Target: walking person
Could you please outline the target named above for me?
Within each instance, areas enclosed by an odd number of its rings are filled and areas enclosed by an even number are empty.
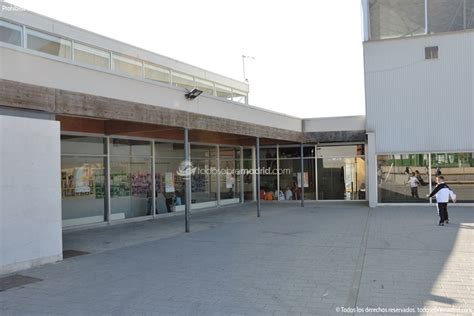
[[[417,170],[415,170],[415,175],[419,182],[421,186],[425,186],[429,184],[425,182],[422,177],[419,171]]]
[[[419,184],[420,186],[420,182],[418,179],[415,174],[415,172],[412,172],[410,178],[409,176],[408,184],[410,185],[411,191],[411,196],[414,198],[419,199],[418,188]]]
[[[450,188],[444,181],[444,177],[440,175],[436,177],[437,185],[431,193],[427,197],[429,198],[436,197],[438,212],[440,220],[439,221],[439,226],[444,226],[444,223],[449,224],[449,218],[447,208],[448,203],[450,198],[455,204],[456,200],[456,196]]]

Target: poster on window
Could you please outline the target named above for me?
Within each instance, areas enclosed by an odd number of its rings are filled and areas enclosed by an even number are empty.
[[[175,192],[174,179],[174,174],[171,172],[166,172],[165,175],[165,192]]]
[[[309,187],[308,174],[308,172],[304,172],[304,186],[305,188]],[[298,185],[299,189],[301,186],[301,173],[297,173],[297,177]]]
[[[88,170],[84,167],[77,167],[79,168],[75,168],[74,172],[75,186],[75,193],[90,193],[91,190],[89,185]]]
[[[226,173],[226,188],[229,189],[233,188],[234,184],[234,180],[235,182],[233,175],[230,173]]]

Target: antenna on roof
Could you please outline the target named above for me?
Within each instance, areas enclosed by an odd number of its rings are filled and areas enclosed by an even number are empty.
[[[256,57],[249,56],[245,55],[242,55],[243,74],[244,81],[248,83],[248,79],[246,77],[245,64],[245,60],[248,59],[254,59],[255,61]]]

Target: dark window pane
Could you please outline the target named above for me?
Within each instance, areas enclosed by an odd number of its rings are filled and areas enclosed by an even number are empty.
[[[21,41],[22,31],[21,26],[20,26],[3,21],[0,20],[0,41],[3,42],[19,46],[21,46]]]
[[[373,40],[379,39],[400,37],[417,35],[425,33],[425,11],[424,0],[369,0],[370,38]]]

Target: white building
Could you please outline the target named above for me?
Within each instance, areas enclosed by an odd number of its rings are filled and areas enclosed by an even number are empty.
[[[158,218],[164,213],[255,201],[265,192],[293,190],[293,199],[321,201],[369,201],[371,206],[386,203],[430,203],[426,199],[411,197],[405,172],[419,170],[425,185],[419,188],[420,197],[430,189],[435,173],[440,170],[457,192],[460,203],[474,202],[472,66],[470,60],[472,31],[467,30],[431,35],[418,30],[419,21],[408,15],[426,11],[424,7],[406,9],[396,5],[407,1],[363,1],[366,37],[364,43],[367,116],[304,119],[266,110],[246,104],[249,85],[28,11],[0,10],[0,274],[62,259],[62,231],[72,228],[102,226],[134,220]],[[178,171],[184,158],[200,169],[252,170],[258,166],[268,171],[260,176],[225,173],[195,174],[186,182]],[[192,88],[204,92],[194,100],[185,97]]]
[[[411,1],[389,0],[368,0],[362,2],[364,11],[364,64],[365,72],[367,132],[374,134],[378,171],[368,170],[378,174],[378,194],[377,199],[378,203],[412,202],[411,197],[406,197],[406,168],[411,172],[419,171],[425,185],[420,186],[418,195],[423,196],[432,188],[429,180],[436,173],[436,169],[444,175],[452,188],[467,202],[474,202],[474,166],[473,162],[474,140],[473,57],[474,23],[474,0],[415,0]]]

